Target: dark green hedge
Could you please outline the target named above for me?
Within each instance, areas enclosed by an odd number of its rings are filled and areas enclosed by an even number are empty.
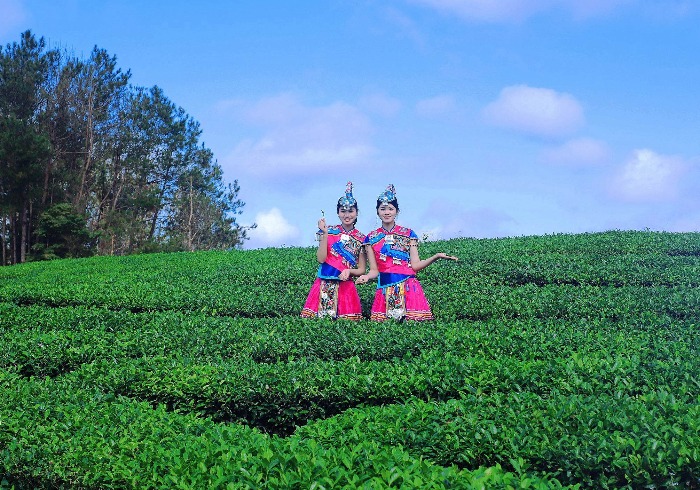
[[[700,233],[613,232],[484,240],[461,239],[422,244],[421,255],[444,251],[460,256],[460,263],[440,261],[418,274],[437,317],[433,323],[301,320],[299,313],[315,273],[313,248],[104,257],[32,263],[0,269],[0,488],[548,488],[566,485],[595,488],[699,487],[700,353]],[[375,286],[359,287],[363,306],[369,307]]]

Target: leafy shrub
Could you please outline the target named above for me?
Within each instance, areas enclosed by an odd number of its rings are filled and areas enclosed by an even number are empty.
[[[312,248],[98,257],[24,264],[0,269],[0,488],[481,488],[636,488],[697,487],[699,482],[700,318],[700,234],[613,231],[593,234],[536,236],[491,240],[460,239],[422,244],[423,255],[445,250],[460,257],[460,263],[439,262],[418,274],[437,318],[428,323],[358,322],[300,319],[299,312],[315,274]],[[363,307],[368,308],[375,292],[372,285],[359,287]]]

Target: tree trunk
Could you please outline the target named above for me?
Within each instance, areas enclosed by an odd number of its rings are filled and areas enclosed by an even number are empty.
[[[85,187],[89,170],[92,162],[92,158],[94,135],[93,121],[94,111],[94,95],[91,90],[88,100],[86,132],[86,136],[85,159],[83,167],[81,170],[81,181],[77,197],[76,204],[78,208],[82,208],[83,196],[87,194]]]
[[[1,218],[2,223],[0,233],[0,240],[2,248],[2,264],[3,266],[7,265],[7,243],[6,239],[7,227],[6,216],[3,214]]]
[[[163,207],[168,183],[169,172],[166,172],[160,192],[158,199],[158,203],[153,215],[149,232],[149,239],[153,239],[155,235],[156,228],[159,215]]]
[[[28,232],[29,224],[28,207],[26,203],[22,206],[21,227],[20,254],[19,262],[23,264],[26,260],[26,253],[28,242]]]
[[[193,240],[192,225],[194,212],[193,199],[193,179],[194,178],[190,177],[189,202],[190,206],[188,219],[187,234],[187,246],[189,251],[193,251]]]
[[[19,254],[18,239],[18,228],[17,223],[19,218],[16,212],[11,214],[10,223],[11,247],[11,263],[14,264],[18,263]]]
[[[47,164],[44,175],[44,181],[42,197],[41,203],[43,209],[48,201],[49,191],[50,176],[53,169],[54,160],[53,157],[50,157]]]

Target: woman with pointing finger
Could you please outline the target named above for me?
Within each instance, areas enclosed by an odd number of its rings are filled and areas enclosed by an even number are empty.
[[[360,299],[354,282],[349,279],[365,274],[367,261],[363,245],[366,236],[355,228],[358,212],[358,205],[352,193],[352,182],[347,182],[345,195],[337,201],[337,211],[340,221],[339,225],[327,226],[324,216],[318,221],[317,237],[318,241],[317,258],[320,265],[315,279],[300,316],[305,318],[324,317],[353,320],[360,320],[362,316]]]

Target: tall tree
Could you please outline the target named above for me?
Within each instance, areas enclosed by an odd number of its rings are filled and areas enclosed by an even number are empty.
[[[11,247],[10,263],[24,262],[30,243],[30,226],[33,208],[43,187],[43,169],[50,154],[50,148],[47,137],[41,133],[36,123],[41,107],[44,102],[42,88],[47,80],[49,61],[45,49],[44,39],[37,40],[29,30],[22,34],[20,43],[8,44],[5,49],[0,51],[0,209],[4,221],[8,222]]]
[[[75,207],[88,209],[92,207],[90,196],[97,166],[103,164],[108,157],[110,144],[118,130],[121,102],[128,88],[129,73],[123,73],[117,66],[116,57],[108,55],[106,51],[95,47],[87,61],[70,60],[67,65],[65,74],[71,77],[69,88],[72,92],[66,101],[77,118],[71,121],[74,137],[73,143],[78,142],[80,150],[76,153],[77,158],[71,162],[70,168],[75,179],[71,198]]]
[[[9,215],[12,254],[11,263],[24,262],[28,251],[31,215],[33,205],[41,195],[44,163],[50,153],[48,139],[42,135],[36,134],[33,128],[22,121],[12,116],[0,117],[0,208]]]
[[[242,213],[244,202],[237,197],[240,190],[237,180],[233,184],[225,185],[222,179],[222,169],[214,160],[210,150],[200,146],[197,158],[192,161],[198,163],[192,166],[181,176],[177,193],[170,209],[167,224],[167,235],[172,246],[183,250],[224,249],[240,247],[246,238],[249,227],[243,227],[237,223],[236,217]]]
[[[95,47],[86,61],[64,52],[47,50],[43,38],[38,40],[28,31],[22,34],[21,41],[0,49],[0,238],[3,264],[23,262],[32,248],[34,258],[84,255],[92,252],[118,254],[164,249],[188,250],[236,247],[246,239],[246,229],[235,222],[244,205],[238,198],[238,183],[224,184],[221,169],[210,150],[200,143],[201,131],[199,124],[169,99],[159,87],[140,88],[129,85],[130,73],[119,68],[115,57]],[[84,222],[85,233],[78,232]]]

